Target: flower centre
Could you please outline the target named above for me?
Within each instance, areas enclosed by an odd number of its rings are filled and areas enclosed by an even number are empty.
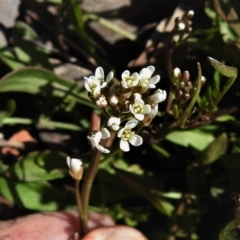
[[[132,84],[133,82],[133,77],[127,77],[126,80],[126,82],[129,88]]]
[[[140,114],[138,113],[142,114],[144,111],[143,105],[141,104],[135,103],[137,104],[133,104],[133,106],[134,112]]]
[[[90,87],[91,90],[93,90],[97,87],[97,83],[95,82],[91,82]]]
[[[149,84],[149,79],[147,78],[143,79],[142,80],[142,84],[147,84],[145,85]]]
[[[133,136],[134,132],[131,131],[131,129],[125,129],[122,134],[121,139],[125,141],[127,141]]]

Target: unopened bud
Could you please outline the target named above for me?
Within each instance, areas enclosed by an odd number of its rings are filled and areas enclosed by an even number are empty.
[[[206,81],[206,78],[203,76],[202,75],[201,82],[202,87],[205,83]]]
[[[188,71],[184,71],[182,75],[183,80],[186,82],[188,82],[190,79],[190,73]]]
[[[182,97],[183,93],[181,90],[178,90],[176,94],[177,97],[180,98]]]
[[[189,19],[193,17],[194,16],[194,12],[195,11],[191,10],[187,12],[187,16]]]
[[[175,68],[173,71],[173,76],[176,80],[180,78],[181,74],[181,70],[179,68]]]
[[[183,22],[180,22],[180,24],[179,22],[177,26],[179,31],[180,31],[184,30],[186,26],[185,25]]]
[[[82,178],[83,172],[82,161],[78,159],[74,158],[67,157],[66,161],[69,168],[69,173],[72,177],[73,178],[76,180],[81,180]]]
[[[179,83],[178,86],[181,90],[182,89],[185,87],[185,81],[184,83],[183,81]]]
[[[119,102],[119,97],[118,97],[115,95],[114,95],[110,97],[109,101],[111,106],[116,106]]]
[[[102,108],[106,108],[108,105],[106,98],[103,94],[96,102],[97,105]]]
[[[186,100],[188,100],[190,98],[190,94],[187,93],[183,95],[183,99]]]

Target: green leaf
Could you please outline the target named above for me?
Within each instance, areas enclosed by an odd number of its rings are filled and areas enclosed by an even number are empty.
[[[5,120],[3,119],[10,118],[8,117],[12,116],[15,111],[16,107],[16,105],[15,101],[11,100],[10,99],[7,103],[6,109],[0,114],[0,124]]]
[[[81,91],[81,87],[77,85],[74,81],[67,79],[61,78],[57,76],[51,72],[45,69],[37,67],[26,67],[12,72],[3,77],[0,83],[0,92],[23,92],[33,94],[37,94],[48,95],[61,98],[66,101],[70,101],[74,100],[82,104],[89,106],[93,108],[97,108],[95,104],[94,104],[84,97],[80,96],[83,94],[78,93]]]
[[[167,140],[179,145],[186,147],[190,146],[200,151],[204,150],[210,143],[214,141],[215,137],[214,135],[217,130],[218,132],[218,127],[216,126],[212,126],[212,130],[209,125],[208,127],[203,127],[195,129],[189,130],[180,130],[169,133],[166,137]]]
[[[237,76],[237,72],[238,72],[237,68],[233,67],[227,66],[214,59],[210,57],[208,57],[208,59],[211,64],[214,68],[216,70],[224,76],[231,78],[233,77],[236,78]]]
[[[38,37],[38,36],[35,30],[30,26],[24,22],[20,21],[17,21],[14,27],[14,29],[18,34],[19,35],[22,37],[27,37],[31,39],[37,39]]]
[[[28,209],[43,211],[55,211],[66,207],[67,205],[72,204],[71,200],[67,194],[58,190],[45,181],[39,182],[34,182],[24,183],[14,182],[10,179],[0,178],[0,193],[9,200],[15,202],[20,205]]]
[[[215,139],[204,151],[200,153],[199,157],[197,158],[199,162],[200,162],[205,165],[211,164],[217,160],[223,155],[226,153],[228,144],[228,138],[226,133],[223,133]]]
[[[14,54],[5,48],[1,48],[0,51],[0,59],[5,65],[14,70],[17,69],[18,69],[25,66],[25,65],[18,60]]]
[[[10,168],[10,172],[12,176],[16,176],[18,181],[31,182],[35,181],[50,180],[61,178],[65,177],[67,173],[66,156],[65,154],[57,152],[43,151],[45,152],[34,152],[22,157],[19,161]]]

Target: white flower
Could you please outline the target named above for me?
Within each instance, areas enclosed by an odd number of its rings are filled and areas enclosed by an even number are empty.
[[[87,77],[84,78],[85,80],[84,86],[88,92],[90,92],[94,97],[98,97],[96,96],[100,95],[101,87],[100,83],[96,77],[92,76],[91,75],[88,79]]]
[[[82,161],[79,159],[67,157],[66,161],[69,168],[69,172],[72,177],[77,180],[81,180],[83,172]]]
[[[96,96],[100,95],[101,88],[107,87],[105,86],[112,80],[113,76],[113,72],[110,72],[107,77],[105,82],[104,73],[102,67],[98,67],[95,71],[95,76],[85,77],[84,76],[85,81],[84,85],[87,91],[91,93],[94,97],[98,97]]]
[[[138,123],[138,121],[134,119],[132,120],[131,120],[126,123],[124,128],[120,129],[118,133],[118,137],[121,138],[120,143],[120,147],[122,151],[127,152],[130,150],[129,143],[130,143],[134,146],[139,146],[141,145],[143,141],[142,137],[134,133],[131,129],[135,127]]]
[[[159,103],[165,100],[167,96],[167,94],[165,90],[157,89],[153,94],[146,99],[146,102],[150,104],[151,106],[151,111],[149,113],[144,116],[144,118],[143,122],[144,126],[148,126],[150,124],[152,120],[156,115],[158,111],[158,103]]]
[[[146,102],[150,104],[151,105],[155,105],[159,103],[164,101],[166,99],[167,95],[166,91],[164,90],[158,89],[150,96],[148,97],[150,98],[147,98]]]
[[[145,104],[143,100],[141,99],[139,94],[134,94],[135,98],[134,104],[131,104],[129,105],[129,109],[132,114],[134,114],[134,116],[137,120],[142,121],[144,119],[144,115],[147,114],[149,114],[151,111],[151,106],[149,104]]]
[[[97,131],[93,133],[87,137],[91,143],[92,146],[97,148],[100,151],[104,153],[109,153],[110,151],[102,146],[101,144],[100,146],[101,139],[106,139],[110,137],[110,133],[107,128],[102,128],[101,131]]]
[[[130,72],[127,70],[123,72],[121,76],[122,78],[122,79],[121,83],[124,88],[128,88],[133,87],[137,85],[139,81],[139,74],[137,73],[133,73],[130,77]]]
[[[156,88],[156,84],[159,82],[160,78],[160,76],[158,75],[151,77],[155,69],[155,67],[153,66],[148,66],[147,68],[143,68],[140,72],[140,80],[138,84],[140,86],[142,86],[143,90],[143,92],[150,88]]]
[[[107,76],[105,81],[104,74],[104,72],[102,67],[97,67],[99,68],[96,68],[95,72],[95,76],[98,80],[100,82],[101,88],[105,87],[112,79],[113,78],[113,74],[112,70]]]
[[[113,117],[110,117],[107,123],[107,125],[113,129],[113,130],[118,131],[120,127],[119,125],[121,124],[121,119],[117,117],[111,116]]]

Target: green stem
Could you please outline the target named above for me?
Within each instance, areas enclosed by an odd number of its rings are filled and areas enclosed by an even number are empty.
[[[84,236],[87,232],[88,228],[87,227],[87,223],[88,222],[84,221],[83,214],[82,201],[81,203],[80,190],[79,188],[80,184],[80,180],[76,179],[75,182],[75,193],[76,201],[78,206],[79,218],[79,236]]]

